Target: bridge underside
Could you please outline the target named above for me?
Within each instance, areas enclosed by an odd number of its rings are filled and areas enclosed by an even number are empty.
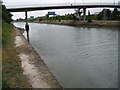
[[[81,8],[99,8],[103,7],[112,8],[120,8],[120,6],[118,5],[73,5],[75,6],[72,5],[70,6],[56,6],[42,7],[34,7],[20,8],[16,8],[6,9],[10,12],[21,12],[30,11],[43,10],[56,9],[68,9]]]

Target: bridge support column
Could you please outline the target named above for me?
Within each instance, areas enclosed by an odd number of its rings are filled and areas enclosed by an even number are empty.
[[[25,11],[25,22],[26,20],[25,29],[26,29],[28,42],[29,42],[29,29],[28,18],[27,11]]]
[[[81,20],[81,13],[83,13],[79,10],[82,8],[78,8],[78,9],[74,11],[76,11],[74,15],[78,20]]]
[[[86,20],[86,8],[83,8],[83,20]]]

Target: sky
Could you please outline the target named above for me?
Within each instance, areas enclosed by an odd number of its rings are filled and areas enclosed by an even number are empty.
[[[46,6],[51,5],[70,5],[71,3],[74,4],[93,3],[99,3],[97,4],[104,3],[112,3],[120,1],[120,0],[3,0],[4,3],[2,4],[6,5],[7,8],[23,7],[28,6],[26,7],[33,6],[43,6],[48,5]],[[33,16],[37,17],[40,16],[45,16],[45,13],[46,15],[48,11],[55,11],[56,13],[57,14],[62,15],[70,13],[74,13],[76,11],[73,9],[60,9],[56,10],[55,9],[51,10],[44,10],[34,11],[28,12],[28,17]],[[14,19],[21,18],[25,18],[25,13],[23,12],[15,12],[17,13],[13,13],[12,12],[13,16],[12,18]],[[87,11],[90,10],[91,13],[99,12],[103,9],[101,8],[95,8],[93,9],[87,9]]]

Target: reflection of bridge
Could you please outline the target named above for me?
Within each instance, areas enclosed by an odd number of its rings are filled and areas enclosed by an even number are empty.
[[[115,4],[111,3],[107,4],[108,3],[98,3],[94,4],[96,3],[92,4],[88,3],[89,4],[85,3],[83,4],[78,4],[80,5],[76,4],[62,5],[53,5],[45,6],[47,5],[43,6],[32,7],[28,7],[14,8],[8,8],[7,10],[10,12],[25,12],[26,24],[26,29],[27,33],[29,30],[29,26],[27,20],[27,12],[29,11],[42,10],[57,9],[76,9],[77,7],[78,11],[77,9],[78,13],[82,7],[83,9],[83,17],[85,21],[86,17],[86,8],[99,8],[103,7],[112,8],[120,8],[120,5],[113,3]],[[28,36],[29,38],[29,33]]]

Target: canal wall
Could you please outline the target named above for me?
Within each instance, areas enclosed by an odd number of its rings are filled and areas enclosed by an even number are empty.
[[[101,21],[103,20],[98,21],[94,20],[90,23],[86,22],[88,21],[73,20],[60,20],[62,21],[56,20],[45,20],[43,21],[39,21],[41,22],[34,21],[37,23],[41,23],[54,24],[66,25],[77,26],[86,26],[90,27],[97,26],[101,26],[114,27],[120,27],[120,21]]]
[[[23,30],[16,28],[15,27],[16,33],[15,42],[15,46],[17,49],[18,55],[21,60],[21,66],[23,69],[23,74],[26,75],[29,81],[32,86],[32,88],[62,88],[62,87],[59,82],[53,74],[49,69],[42,59],[32,46],[26,39],[22,34],[23,32]]]

